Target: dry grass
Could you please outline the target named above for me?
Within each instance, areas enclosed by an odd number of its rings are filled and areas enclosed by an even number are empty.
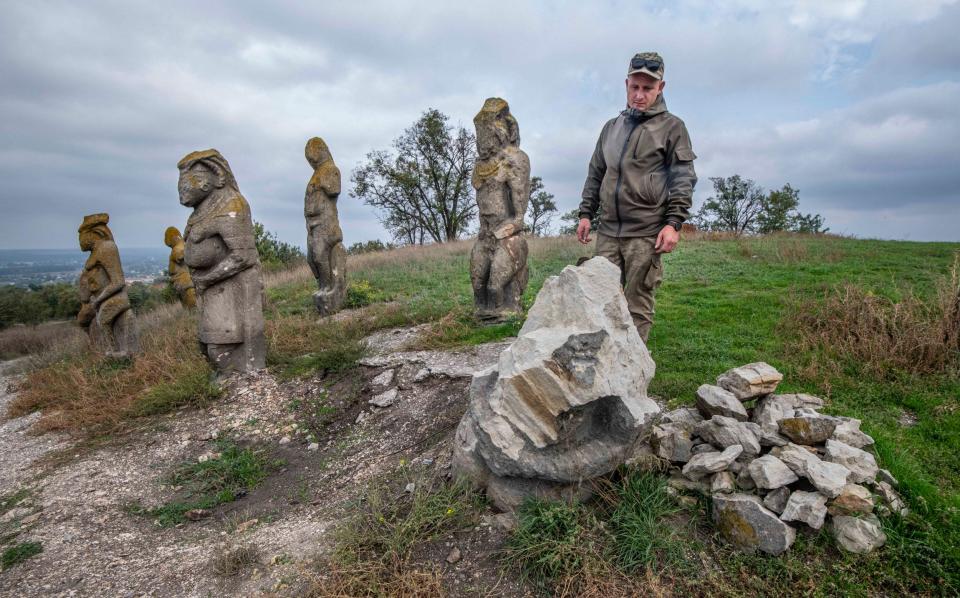
[[[305,595],[309,597],[340,598],[373,597],[420,598],[443,597],[448,595],[444,590],[440,570],[433,568],[424,570],[410,568],[398,571],[380,562],[369,561],[354,565],[324,564],[324,573],[314,577],[312,586]]]
[[[27,355],[33,355],[55,351],[59,353],[65,352],[70,353],[75,352],[85,341],[85,335],[81,328],[73,322],[54,321],[37,325],[18,325],[0,331],[0,359],[10,359]]]
[[[958,255],[949,273],[938,280],[936,296],[925,301],[908,288],[899,301],[877,295],[856,285],[847,284],[829,292],[822,300],[809,301],[796,310],[794,316],[787,321],[787,326],[798,333],[800,347],[805,350],[817,350],[858,362],[870,373],[883,377],[892,369],[918,374],[938,373],[956,366],[960,360],[960,255]]]
[[[163,410],[193,400],[203,401],[212,393],[208,380],[210,368],[196,347],[195,317],[176,305],[167,305],[139,318],[142,352],[133,359],[123,362],[110,361],[90,351],[84,350],[54,363],[27,373],[8,411],[8,417],[16,417],[39,410],[44,412],[34,429],[38,432],[54,430],[81,430],[101,431],[114,429],[124,420],[130,417]]]
[[[258,562],[260,558],[260,552],[258,548],[252,545],[243,545],[231,548],[225,548],[217,551],[210,560],[209,565],[213,572],[217,575],[225,577],[229,577],[237,575]]]

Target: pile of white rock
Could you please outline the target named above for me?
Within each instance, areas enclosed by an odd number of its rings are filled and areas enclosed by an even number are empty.
[[[874,512],[906,514],[906,506],[894,488],[898,484],[888,471],[879,469],[874,455],[863,449],[874,443],[872,438],[860,430],[860,420],[818,413],[824,400],[807,394],[773,394],[783,377],[774,367],[762,362],[740,366],[719,376],[716,385],[703,384],[697,391],[696,408],[681,408],[665,413],[651,432],[651,446],[655,454],[675,465],[670,487],[707,493],[712,496],[712,517],[724,539],[746,551],[761,551],[775,555],[786,551],[796,538],[796,526],[805,525],[817,530],[827,524],[841,547],[852,552],[865,554],[883,545],[886,537]]]

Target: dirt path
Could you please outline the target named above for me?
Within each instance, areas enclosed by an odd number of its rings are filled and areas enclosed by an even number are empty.
[[[346,502],[359,494],[366,482],[398,465],[400,458],[442,471],[449,463],[449,437],[466,407],[470,372],[493,364],[505,343],[494,343],[459,352],[389,353],[368,357],[360,375],[332,383],[320,378],[281,382],[265,372],[231,379],[222,398],[206,410],[189,409],[153,420],[148,427],[93,449],[65,451],[72,441],[60,435],[31,436],[27,431],[37,415],[5,421],[0,428],[0,494],[8,496],[24,489],[19,503],[0,518],[0,533],[18,532],[17,541],[42,542],[43,552],[0,573],[0,596],[179,596],[295,594],[304,582],[303,568],[331,547],[331,530],[343,516]],[[167,528],[157,527],[150,518],[132,513],[129,505],[157,506],[171,499],[177,489],[163,485],[164,476],[179,463],[196,460],[216,449],[216,439],[226,437],[243,446],[261,447],[278,465],[269,478],[247,496],[217,508],[205,519]],[[214,575],[210,559],[237,545],[255,547],[258,562],[234,578]],[[323,424],[324,436],[311,438],[318,428],[309,416],[319,404],[334,408]],[[385,408],[370,406],[368,398],[396,389],[395,403]],[[38,468],[36,459],[60,450],[57,467]],[[10,401],[5,378],[0,385],[0,410]]]

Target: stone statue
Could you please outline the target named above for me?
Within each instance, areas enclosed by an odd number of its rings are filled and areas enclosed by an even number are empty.
[[[325,317],[339,310],[346,297],[346,252],[342,242],[343,237],[339,222],[336,202],[341,190],[340,173],[325,142],[320,137],[313,137],[306,143],[305,156],[314,171],[306,190],[304,208],[307,231],[307,260],[320,289],[313,294],[316,310]]]
[[[527,244],[522,235],[524,215],[528,204],[530,185],[530,171],[529,158],[519,147],[519,131],[517,121],[510,113],[507,102],[499,98],[489,98],[474,119],[478,151],[472,182],[477,194],[480,222],[478,237],[471,254],[471,277],[478,319],[492,323],[505,320],[522,311],[521,299],[528,281],[527,256]]]
[[[225,158],[215,148],[188,154],[178,164],[180,174],[178,186],[181,205],[193,208],[184,232],[184,260],[189,269],[198,296],[199,312],[199,339],[202,349],[220,375],[264,368],[266,348],[263,311],[263,286],[260,261],[256,247],[251,212],[248,204],[239,191],[236,180]]]
[[[110,357],[119,358],[129,357],[138,351],[138,342],[135,322],[127,292],[118,249],[108,226],[109,215],[105,213],[86,215],[78,231],[80,249],[90,254],[84,265],[78,284],[78,289],[81,306],[78,316],[78,323],[88,330],[92,345]]]
[[[166,229],[164,239],[165,245],[171,248],[168,269],[168,273],[172,284],[177,293],[182,305],[187,308],[196,308],[196,298],[195,289],[188,269],[184,261],[185,246],[183,238],[179,230],[172,226]]]

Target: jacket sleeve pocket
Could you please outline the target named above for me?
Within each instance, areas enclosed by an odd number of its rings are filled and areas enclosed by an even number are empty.
[[[677,161],[688,162],[695,160],[697,156],[695,154],[691,148],[687,147],[680,147],[682,148],[677,148],[675,152]]]

